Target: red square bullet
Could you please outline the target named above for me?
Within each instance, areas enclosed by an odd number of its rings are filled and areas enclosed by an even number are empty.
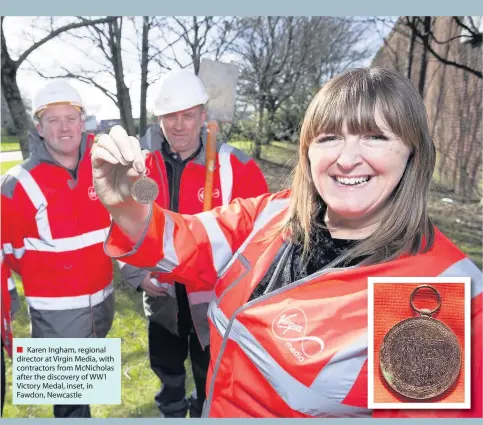
[[[17,349],[17,353],[23,353],[23,347],[18,346]]]

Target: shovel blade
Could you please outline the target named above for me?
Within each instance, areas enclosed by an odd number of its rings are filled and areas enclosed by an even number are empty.
[[[235,104],[236,98],[236,89],[239,71],[237,66],[232,63],[225,63],[208,59],[202,59],[198,75],[202,81],[209,96],[209,100],[207,105],[208,111],[208,119],[220,122],[232,122],[234,115]]]

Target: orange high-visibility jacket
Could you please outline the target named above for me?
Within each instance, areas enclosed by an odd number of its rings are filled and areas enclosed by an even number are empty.
[[[273,262],[283,243],[282,237],[270,237],[287,210],[289,192],[236,201],[232,205],[192,216],[181,216],[153,206],[144,238],[133,246],[116,225],[112,226],[105,248],[110,255],[140,267],[153,267],[173,274],[186,284],[187,290],[192,295],[214,290],[215,296],[209,307],[211,346],[211,360],[207,385],[207,400],[203,416],[218,417],[361,417],[381,414],[367,410],[367,319],[368,276],[414,276],[472,276],[472,410],[432,411],[434,416],[482,416],[481,387],[482,380],[481,323],[482,275],[475,265],[438,230],[433,249],[426,253],[402,258],[381,264],[361,267],[324,270],[248,302],[250,296]],[[418,412],[404,411],[393,415],[417,416]]]
[[[3,259],[10,268],[21,276],[32,322],[32,337],[50,337],[55,338],[105,336],[111,326],[114,314],[113,275],[112,260],[104,253],[103,246],[110,222],[109,214],[99,201],[93,187],[90,151],[95,136],[83,134],[76,178],[66,169],[56,162],[48,152],[37,133],[30,133],[31,154],[28,159],[8,171],[2,179],[1,192],[2,211],[1,220],[1,244]]]

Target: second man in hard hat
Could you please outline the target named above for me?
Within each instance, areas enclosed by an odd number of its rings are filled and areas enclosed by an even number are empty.
[[[144,305],[148,320],[149,354],[151,367],[162,383],[161,389],[155,396],[155,401],[163,417],[185,417],[189,409],[190,417],[200,417],[205,396],[206,376],[209,363],[209,328],[207,314],[208,303],[213,297],[212,293],[187,294],[184,285],[174,282],[167,282],[165,277],[126,265],[121,270],[126,280],[144,291]],[[209,99],[201,79],[189,70],[176,70],[167,74],[162,81],[154,108],[159,124],[150,128],[141,140],[141,148],[150,150],[161,165],[161,173],[168,189],[167,198],[170,210],[181,213],[194,214],[202,212],[206,171],[206,128],[204,124],[206,116],[206,104]],[[256,197],[269,191],[263,175],[254,160],[241,151],[226,143],[218,143],[212,197],[212,207],[226,205],[236,198]],[[190,356],[196,391],[187,400],[185,387],[186,375],[184,362]]]
[[[111,327],[114,313],[113,272],[111,259],[104,254],[103,245],[110,222],[109,214],[100,203],[92,184],[92,167],[90,159],[90,152],[95,136],[84,132],[85,111],[82,100],[78,92],[66,82],[61,80],[49,83],[37,93],[33,100],[32,114],[38,131],[30,134],[30,157],[17,166],[9,170],[2,180],[1,191],[1,237],[2,257],[6,265],[21,276],[25,295],[29,308],[32,338],[82,338],[105,337]],[[90,417],[90,409],[88,405],[60,404],[54,406],[54,417]]]

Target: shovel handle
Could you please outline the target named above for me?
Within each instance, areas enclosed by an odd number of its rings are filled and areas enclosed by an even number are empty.
[[[205,183],[203,201],[203,211],[208,211],[212,209],[212,203],[213,185],[214,173],[216,157],[216,145],[217,139],[218,125],[216,121],[210,121],[207,125],[207,132],[206,155],[206,164]]]

